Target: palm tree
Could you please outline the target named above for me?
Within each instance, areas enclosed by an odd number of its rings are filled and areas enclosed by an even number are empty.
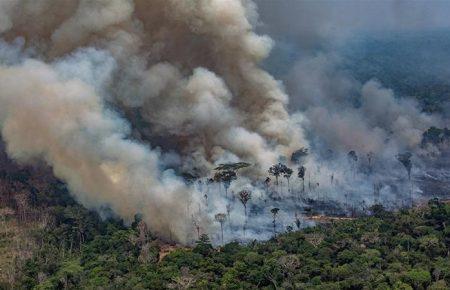
[[[251,198],[251,192],[248,190],[242,190],[241,192],[240,190],[238,197],[244,207],[245,219],[243,227],[243,232],[245,238],[245,233],[247,221],[247,203]]]
[[[277,163],[279,164],[272,165],[268,170],[269,174],[275,176],[276,180],[276,185],[279,186],[278,179],[280,175],[285,173],[287,168],[287,166],[281,163]]]
[[[223,246],[223,223],[225,222],[226,218],[226,214],[222,213],[219,213],[215,215],[215,220],[220,223],[221,231],[221,240]]]
[[[247,203],[251,198],[251,192],[248,190],[241,190],[239,193],[238,197],[242,204],[243,204],[244,208],[244,211],[246,217],[247,215]]]
[[[276,185],[278,185],[278,177],[282,174],[283,170],[282,164],[280,163],[273,165],[268,169],[269,174],[275,176],[276,181]]]
[[[293,171],[290,167],[289,169],[287,166],[284,168],[283,175],[287,180],[288,190],[289,193],[290,191],[290,183],[289,183],[291,175],[292,175]]]
[[[298,178],[302,179],[302,193],[306,192],[305,191],[305,178],[306,168],[303,166],[302,166],[298,168],[298,175],[297,173]]]
[[[277,207],[273,208],[272,207],[271,211],[273,219],[272,224],[273,222],[273,227],[274,237],[276,234],[276,218],[279,211],[279,208],[275,208]]]
[[[270,183],[271,181],[270,177],[266,177],[265,181],[264,182],[264,183],[266,194],[268,194],[269,190]]]
[[[227,170],[223,171],[215,172],[214,179],[216,182],[220,182],[224,184],[225,192],[227,197],[227,193],[232,181],[237,179],[237,176],[235,171]]]

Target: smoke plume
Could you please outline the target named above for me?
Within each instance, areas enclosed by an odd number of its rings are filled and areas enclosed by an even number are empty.
[[[0,52],[0,128],[10,156],[23,163],[43,158],[53,169],[56,176],[66,181],[71,191],[81,203],[91,208],[109,207],[127,221],[131,221],[136,213],[141,213],[151,229],[164,236],[175,236],[178,241],[186,242],[191,221],[187,217],[186,204],[195,204],[200,195],[195,188],[184,184],[178,174],[185,170],[210,171],[219,161],[242,160],[253,164],[252,175],[259,176],[282,154],[288,154],[302,144],[301,131],[291,120],[286,110],[288,99],[279,82],[259,67],[259,62],[267,56],[272,44],[271,38],[254,34],[250,21],[257,16],[255,5],[249,1],[178,1],[154,0],[42,1],[10,0],[0,3],[0,30],[2,41]]]
[[[336,39],[342,40],[345,31],[336,33],[321,21],[337,12],[326,5],[318,19],[310,22],[307,13],[302,13],[301,22],[293,31],[298,50],[305,53],[283,77],[287,90],[294,96],[291,105],[283,84],[261,67],[275,42],[268,36],[256,33],[255,28],[267,32],[276,39],[281,38],[287,17],[276,17],[269,29],[258,18],[257,4],[250,0],[39,0],[6,0],[0,3],[0,128],[9,156],[20,162],[43,160],[53,168],[55,175],[66,182],[72,194],[85,206],[95,209],[108,208],[129,223],[140,213],[151,230],[164,237],[187,243],[195,239],[195,226],[210,234],[217,229],[212,217],[219,212],[227,213],[229,225],[225,231],[228,239],[243,229],[244,238],[267,238],[271,232],[270,206],[280,206],[279,223],[283,226],[291,223],[296,204],[291,199],[269,203],[274,185],[264,188],[263,181],[271,164],[288,160],[293,152],[302,147],[310,147],[311,153],[304,161],[311,195],[343,200],[344,193],[357,195],[364,201],[371,192],[373,184],[381,180],[390,186],[382,188],[390,194],[402,194],[392,185],[400,179],[392,170],[402,167],[393,156],[405,150],[419,152],[422,133],[432,125],[440,126],[447,122],[441,115],[424,114],[414,100],[396,98],[394,92],[375,80],[360,83],[339,68],[340,56],[332,52]],[[240,171],[238,179],[229,184],[229,196],[224,197],[222,184],[207,182],[214,168],[220,164],[239,161],[250,163],[250,167]],[[378,161],[368,165],[375,172],[369,176],[355,173],[368,163],[348,164],[347,153],[354,149],[360,157],[374,153]],[[279,197],[285,197],[300,188],[300,181],[291,180],[281,176]],[[249,217],[235,197],[240,190],[251,190]],[[264,22],[277,1],[259,1]],[[192,185],[179,177],[187,173],[200,179]],[[316,4],[302,2],[308,10],[316,11]],[[327,159],[323,153],[330,147],[335,154]],[[283,192],[283,182],[293,185]],[[255,216],[255,210],[269,214]],[[352,26],[346,21],[339,27]]]

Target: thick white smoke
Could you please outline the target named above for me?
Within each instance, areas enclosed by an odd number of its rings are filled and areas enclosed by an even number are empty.
[[[81,203],[91,208],[107,207],[129,222],[139,212],[154,232],[187,243],[195,239],[195,226],[210,234],[216,232],[212,220],[216,213],[233,212],[226,231],[234,232],[247,223],[246,237],[266,238],[270,235],[271,219],[268,207],[277,206],[281,208],[279,219],[290,224],[299,201],[294,202],[293,193],[299,192],[300,184],[294,172],[290,189],[286,189],[286,179],[280,176],[279,197],[287,198],[287,202],[267,202],[272,189],[265,188],[262,182],[270,166],[303,146],[318,150],[304,160],[310,197],[325,199],[324,195],[342,201],[344,194],[360,194],[364,200],[375,182],[385,178],[376,172],[369,176],[355,173],[355,164],[349,164],[346,155],[349,150],[356,150],[360,157],[359,167],[402,168],[393,156],[405,150],[419,150],[421,134],[431,125],[439,125],[444,122],[440,117],[423,114],[412,100],[396,99],[393,93],[374,80],[361,84],[336,68],[339,57],[328,52],[303,58],[295,65],[286,81],[287,87],[296,97],[292,107],[301,111],[291,116],[288,112],[289,101],[282,84],[259,66],[267,56],[274,42],[269,37],[254,33],[254,26],[259,24],[255,2],[248,0],[6,0],[0,2],[0,130],[10,156],[23,163],[43,158],[53,168],[56,176],[66,181],[71,191]],[[229,188],[229,196],[235,196],[238,191],[249,188],[253,193],[252,210],[265,213],[253,216],[249,224],[238,199],[224,198],[223,185],[207,183],[213,168],[221,163],[243,161],[251,164]],[[302,26],[318,32],[320,39],[327,38],[331,31],[309,21]],[[194,185],[186,185],[179,176],[184,173],[198,174],[204,179]],[[320,155],[327,147],[338,151],[328,164]],[[379,162],[368,165],[363,156],[373,152]],[[360,104],[353,106],[355,93]],[[304,128],[311,145],[303,135]]]
[[[141,212],[154,231],[164,235],[171,231],[180,241],[185,241],[186,224],[182,222],[185,216],[184,205],[191,190],[169,171],[161,171],[158,153],[150,150],[147,146],[128,139],[129,125],[114,113],[107,110],[101,97],[97,95],[93,88],[77,79],[66,79],[60,76],[65,73],[57,69],[67,66],[70,59],[54,67],[35,60],[26,60],[22,63],[14,66],[1,66],[0,71],[1,102],[0,119],[2,126],[2,136],[7,144],[7,150],[11,157],[24,162],[37,158],[42,158],[53,167],[55,175],[67,181],[70,189],[82,203],[94,207],[106,205],[126,220],[132,221],[135,213]],[[72,63],[78,67],[79,63]]]
[[[185,185],[175,172],[194,170],[207,174],[218,163],[228,161],[245,161],[254,165],[248,173],[259,177],[282,155],[287,155],[303,144],[300,130],[291,120],[285,108],[289,100],[279,83],[259,67],[259,62],[268,55],[272,44],[270,37],[255,35],[251,22],[256,23],[256,7],[251,1],[229,0],[225,1],[131,0],[78,0],[41,1],[9,0],[0,2],[0,31],[2,39],[0,50],[0,128],[10,156],[21,162],[31,162],[37,158],[43,159],[54,169],[55,175],[63,179],[80,202],[91,208],[108,207],[127,221],[131,221],[136,213],[141,213],[152,230],[166,237],[175,237],[178,241],[187,242],[192,231],[191,216],[202,195],[197,189]],[[209,228],[205,212],[195,215],[204,229]]]

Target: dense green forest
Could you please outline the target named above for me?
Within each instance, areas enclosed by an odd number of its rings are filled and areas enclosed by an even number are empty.
[[[151,234],[144,223],[137,218],[129,228],[119,220],[113,219],[103,220],[95,213],[87,210],[73,201],[62,184],[56,182],[46,188],[45,194],[35,188],[26,199],[15,197],[2,201],[3,214],[0,250],[16,251],[13,261],[15,265],[0,265],[9,274],[3,277],[1,288],[26,289],[239,289],[448,289],[450,282],[450,226],[450,204],[434,200],[423,206],[394,213],[385,211],[380,205],[371,208],[370,215],[351,220],[330,222],[295,232],[290,229],[268,241],[255,241],[245,245],[233,242],[221,247],[212,247],[206,234],[201,237],[194,248],[188,248],[172,245],[169,252],[170,242],[163,243]],[[15,180],[25,188],[29,179],[27,170],[14,173]],[[14,222],[21,228],[24,239],[14,239]],[[5,180],[12,180],[12,176],[4,176]],[[9,202],[10,211],[5,211]]]

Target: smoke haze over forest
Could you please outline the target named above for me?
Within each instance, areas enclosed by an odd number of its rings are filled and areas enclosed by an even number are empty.
[[[423,134],[432,127],[442,129],[449,127],[450,63],[447,52],[450,47],[450,4],[445,1],[384,1],[370,2],[235,0],[220,1],[134,0],[43,0],[39,1],[8,0],[0,2],[0,130],[9,157],[20,163],[46,162],[81,204],[104,214],[113,214],[131,223],[137,214],[141,215],[151,231],[186,244],[194,241],[196,227],[209,234],[218,242],[217,213],[227,214],[228,226],[225,230],[227,239],[263,239],[271,236],[271,207],[279,208],[280,228],[290,225],[310,201],[340,204],[344,213],[351,206],[364,208],[374,202],[374,190],[378,201],[395,208],[434,194],[448,196],[450,172],[449,135],[432,143]],[[219,165],[246,161],[250,166],[237,170],[237,178],[228,183],[213,177]],[[280,162],[293,169],[293,173],[275,178],[265,183],[269,168]],[[308,152],[298,159],[291,159],[292,154],[302,148]],[[247,206],[237,194],[252,192]],[[307,169],[303,181],[296,175],[301,165]],[[429,187],[430,180],[435,180],[437,187]]]

